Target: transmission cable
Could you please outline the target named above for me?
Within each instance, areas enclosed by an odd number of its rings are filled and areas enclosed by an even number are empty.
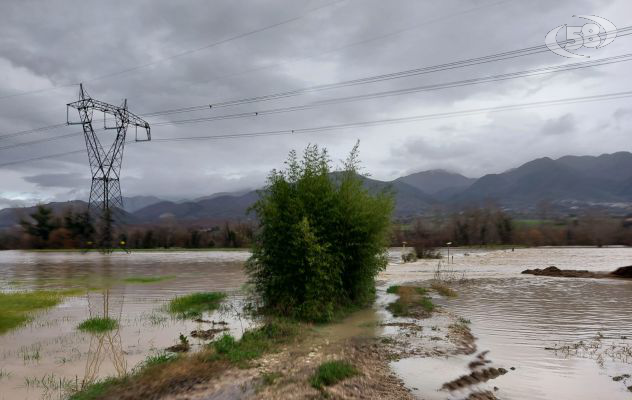
[[[616,100],[632,97],[632,91],[619,92],[603,94],[526,103],[513,104],[501,106],[472,109],[448,112],[419,115],[397,118],[364,121],[316,127],[267,131],[191,137],[183,137],[154,139],[150,142],[166,142],[232,139],[265,136],[274,136],[318,132],[360,127],[393,124],[468,116],[497,112],[513,111],[552,106]],[[77,150],[3,163],[0,166],[2,167],[58,157],[85,152],[85,149]],[[125,144],[134,144],[136,141],[126,141]]]

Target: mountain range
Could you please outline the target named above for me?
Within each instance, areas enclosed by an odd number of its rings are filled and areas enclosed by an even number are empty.
[[[476,179],[443,170],[434,170],[418,172],[389,181],[381,181],[363,177],[365,186],[371,190],[391,189],[396,195],[395,217],[404,219],[437,211],[458,211],[468,207],[485,204],[491,202],[514,214],[532,215],[545,206],[549,212],[561,214],[580,213],[590,209],[617,215],[624,215],[632,211],[632,152],[618,152],[596,156],[566,156],[556,159],[546,157],[533,160],[513,169],[497,174],[489,174]],[[219,193],[188,201],[165,201],[153,196],[141,196],[124,198],[126,220],[131,223],[148,224],[167,222],[197,225],[226,220],[242,220],[255,218],[245,212],[259,196],[255,190],[232,193]],[[11,227],[18,223],[20,218],[33,211],[35,207],[25,208],[9,208],[0,210],[0,228]],[[74,209],[85,209],[85,202],[74,201],[49,204],[57,213],[71,205]]]

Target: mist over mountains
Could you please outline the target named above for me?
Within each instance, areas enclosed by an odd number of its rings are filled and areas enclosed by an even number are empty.
[[[402,219],[439,212],[455,212],[470,207],[484,205],[492,203],[514,214],[535,216],[545,211],[553,215],[581,214],[587,212],[599,212],[615,215],[624,215],[632,212],[632,152],[620,152],[596,156],[565,156],[555,160],[547,157],[535,159],[516,168],[497,174],[489,174],[477,179],[444,170],[434,170],[418,172],[389,181],[382,181],[362,177],[368,190],[393,190],[396,200],[395,217]],[[172,222],[188,224],[202,224],[213,221],[254,219],[254,215],[248,215],[247,210],[258,198],[256,190],[235,193],[219,193],[188,201],[165,201],[155,196],[141,196],[124,198],[126,220],[130,223],[145,224]],[[33,211],[35,207],[0,209],[0,228],[8,228],[18,223],[20,218]],[[84,201],[49,203],[58,214],[68,207],[78,210],[87,208]]]

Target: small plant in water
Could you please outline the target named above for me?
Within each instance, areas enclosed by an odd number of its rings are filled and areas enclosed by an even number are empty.
[[[201,292],[171,299],[166,310],[183,318],[197,318],[201,317],[202,313],[206,311],[213,311],[217,309],[226,296],[224,293],[218,292]]]
[[[4,369],[0,369],[0,381],[4,378],[8,379],[9,378],[11,377],[11,373],[7,371]]]
[[[107,317],[102,318],[100,317],[95,317],[84,321],[77,326],[79,330],[92,333],[97,333],[109,331],[117,328],[119,323],[115,320]]]
[[[155,283],[167,280],[175,279],[175,275],[169,275],[167,276],[130,276],[122,280],[126,283],[135,284],[146,284]]]

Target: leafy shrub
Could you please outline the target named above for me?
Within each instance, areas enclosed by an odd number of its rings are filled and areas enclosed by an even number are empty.
[[[392,194],[384,190],[373,194],[366,189],[358,172],[358,143],[344,163],[344,171],[332,173],[327,152],[314,145],[307,147],[301,161],[293,150],[286,163],[286,169],[282,171],[273,170],[268,178],[267,184],[253,208],[258,217],[260,228],[256,234],[252,256],[246,265],[251,281],[263,304],[263,308],[274,313],[311,321],[329,321],[342,311],[369,304],[375,296],[374,277],[387,265],[386,248],[388,244],[391,212],[393,207]]]

